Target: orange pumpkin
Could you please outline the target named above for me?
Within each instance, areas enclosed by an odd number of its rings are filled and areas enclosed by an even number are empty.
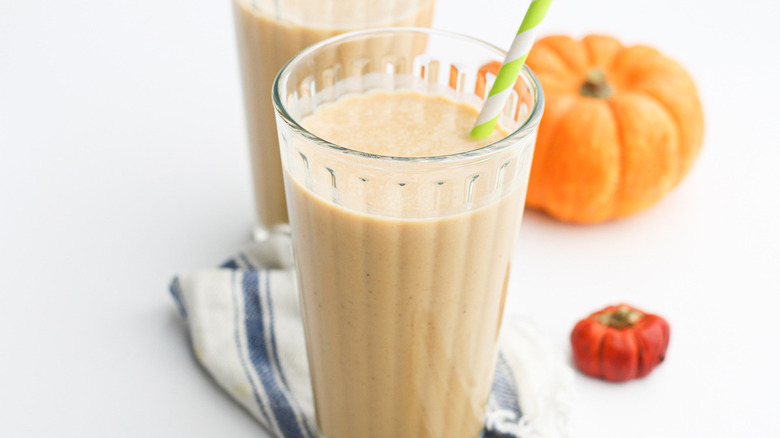
[[[703,119],[700,101],[693,81],[681,66],[650,47],[642,46],[625,47],[617,40],[608,36],[590,35],[579,41],[566,36],[550,36],[536,42],[526,62],[537,75],[545,92],[546,108],[540,125],[528,190],[527,205],[561,220],[582,223],[593,223],[629,215],[650,206],[681,181],[691,167],[702,145]]]

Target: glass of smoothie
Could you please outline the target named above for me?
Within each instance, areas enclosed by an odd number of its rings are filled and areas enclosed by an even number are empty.
[[[255,231],[255,238],[261,240],[274,225],[288,222],[274,113],[271,101],[271,90],[274,78],[284,63],[305,47],[329,37],[352,30],[389,26],[430,26],[434,8],[434,0],[233,0],[238,46],[242,77],[258,226]]]
[[[416,28],[388,28],[355,32],[331,38],[299,53],[281,70],[273,89],[286,191],[318,425],[327,438],[394,438],[399,437],[476,438],[483,429],[486,404],[492,384],[511,257],[519,230],[536,135],[543,108],[543,93],[533,73],[524,67],[500,118],[500,127],[486,140],[473,140],[468,135],[493,79],[484,66],[504,58],[503,50],[463,35]]]

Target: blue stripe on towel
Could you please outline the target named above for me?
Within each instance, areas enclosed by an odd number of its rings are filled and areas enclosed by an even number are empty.
[[[239,267],[235,260],[233,259],[229,259],[229,260],[223,263],[220,267],[224,269],[237,270]]]
[[[498,410],[511,415],[511,417],[503,420],[515,425],[520,420],[522,416],[517,398],[516,385],[512,371],[503,354],[499,353],[495,371],[494,380],[491,392],[491,402],[497,405]],[[496,424],[488,424],[484,434],[484,438],[519,438],[516,432],[511,433],[504,431],[501,423]]]
[[[256,386],[253,379],[251,378],[248,367],[244,358],[243,352],[244,348],[240,339],[239,330],[240,325],[239,316],[239,307],[237,301],[236,294],[232,293],[234,316],[234,335],[237,348],[239,352],[239,356],[244,373],[249,381],[252,388],[252,390],[261,413],[265,420],[269,428],[273,428],[273,423],[270,418],[260,397]],[[232,277],[233,284],[235,284],[235,276],[241,274],[234,272]],[[235,290],[235,286],[231,289]]]
[[[172,295],[177,306],[182,316],[186,319],[187,317],[187,312],[183,302],[180,282],[178,277],[175,277],[169,286],[169,290]]]
[[[484,435],[480,438],[523,438],[516,433],[511,433],[503,432],[495,430],[485,430]]]
[[[497,362],[491,396],[499,404],[500,408],[512,411],[518,413],[518,419],[521,415],[521,411],[518,403],[517,392],[515,386],[515,380],[511,370],[503,355],[499,354]]]
[[[259,301],[258,278],[257,270],[244,273],[242,284],[245,306],[245,321],[250,359],[262,383],[266,393],[272,401],[271,408],[279,426],[286,438],[305,438],[301,430],[290,404],[275,378],[269,360],[269,356],[264,334],[263,316]]]
[[[240,253],[238,257],[245,265],[249,271],[254,271],[257,269],[256,268],[246,255],[247,254],[241,253]]]
[[[283,370],[280,364],[276,344],[273,306],[271,305],[270,290],[270,273],[266,272],[265,274],[264,289],[264,294],[268,303],[266,307],[268,312],[270,327],[273,327],[270,331],[271,350],[273,358],[274,364],[279,374],[281,381],[285,388],[289,388],[284,375]],[[306,420],[303,416],[301,423],[306,431],[307,435],[313,437],[316,435],[311,430]],[[298,406],[295,399],[290,399],[291,404],[295,404],[296,410],[297,412],[302,413],[300,406]]]

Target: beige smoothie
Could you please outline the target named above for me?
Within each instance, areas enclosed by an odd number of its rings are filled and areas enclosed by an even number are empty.
[[[518,230],[525,191],[522,183],[512,185],[489,203],[464,212],[427,218],[388,217],[350,209],[311,192],[306,182],[286,173],[290,211],[318,423],[327,438],[477,438],[483,426],[485,406],[491,389],[496,356],[496,342],[505,296],[510,257]],[[347,96],[319,108],[301,123],[307,130],[338,145],[373,154],[411,157],[445,155],[476,149],[507,135],[497,132],[489,139],[475,142],[467,135],[478,114],[474,108],[442,97],[399,91]],[[339,179],[335,183],[343,192],[362,193],[366,204],[413,210],[434,200],[442,212],[463,193],[460,189],[440,199],[408,199],[389,197],[372,200],[372,191],[351,186],[371,184],[372,172],[360,169],[360,177]],[[426,175],[410,175],[397,185],[408,187],[421,182]],[[496,174],[482,173],[486,185],[496,187]]]
[[[277,134],[271,96],[272,83],[278,71],[291,57],[304,48],[331,36],[352,30],[383,26],[430,26],[435,0],[391,0],[381,1],[359,0],[233,0],[245,103],[256,206],[259,224],[267,229],[276,224],[288,222]]]

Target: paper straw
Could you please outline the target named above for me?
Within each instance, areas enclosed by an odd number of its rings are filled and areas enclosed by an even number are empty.
[[[552,0],[533,0],[529,6],[521,25],[513,41],[475,124],[470,134],[472,138],[481,139],[488,137],[492,132],[498,120],[499,116],[532,46],[537,32],[538,26],[546,14]]]

